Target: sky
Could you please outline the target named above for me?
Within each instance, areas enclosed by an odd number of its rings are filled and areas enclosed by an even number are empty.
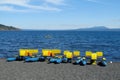
[[[95,26],[105,26],[109,28],[120,28],[120,0],[0,0],[0,24],[2,24],[10,26],[14,26],[18,28],[25,29],[31,29],[48,30],[59,30],[72,29],[87,28]]]

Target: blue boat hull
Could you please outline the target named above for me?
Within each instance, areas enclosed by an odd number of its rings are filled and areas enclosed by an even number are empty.
[[[49,63],[54,63],[58,64],[62,62],[62,59],[58,59],[52,58],[49,60]]]
[[[80,64],[84,66],[88,63],[84,60],[82,60]]]
[[[7,58],[8,63],[9,62],[16,61],[16,58]]]
[[[28,58],[24,60],[26,61],[24,62],[36,62],[40,59],[38,58]]]

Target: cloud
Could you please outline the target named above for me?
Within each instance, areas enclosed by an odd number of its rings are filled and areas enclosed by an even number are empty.
[[[23,6],[29,3],[31,1],[29,0],[1,0],[0,3],[1,4],[5,5],[6,4],[11,4],[16,5]]]
[[[63,5],[64,4],[64,0],[45,0],[45,2],[50,3],[57,5]]]
[[[86,1],[93,2],[98,2],[98,0],[88,0]]]
[[[59,8],[54,6],[50,6],[49,4],[58,5],[64,4],[63,3],[64,0],[43,0],[41,1],[42,5],[34,5],[29,3],[32,1],[36,2],[34,1],[36,0],[1,0],[0,3],[0,10],[5,11],[11,11],[24,12],[32,10],[37,10],[35,11],[39,10],[54,11],[58,11],[62,10]],[[22,7],[23,8],[24,6],[24,9],[21,10],[21,9],[16,8],[16,6]]]
[[[9,6],[0,6],[0,11],[5,11],[18,12],[30,12],[30,10],[29,9],[23,10],[19,10],[21,9],[18,10],[13,8],[15,7]]]

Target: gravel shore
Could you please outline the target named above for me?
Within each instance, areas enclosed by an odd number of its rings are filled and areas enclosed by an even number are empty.
[[[120,80],[120,62],[115,62],[111,64],[109,62],[108,66],[104,67],[103,67],[96,65],[97,66],[93,65],[85,65],[87,66],[74,65],[69,63],[65,64],[66,63],[56,64],[47,64],[47,62],[40,62],[24,63],[23,61],[7,62],[3,58],[3,61],[1,58],[0,63],[0,80]]]

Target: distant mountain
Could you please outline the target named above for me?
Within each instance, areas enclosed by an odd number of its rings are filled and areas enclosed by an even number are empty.
[[[120,31],[119,27],[118,29],[111,29],[104,26],[93,26],[95,27],[88,28],[76,29],[79,31]]]
[[[12,26],[8,26],[1,24],[0,25],[0,30],[20,30],[20,29]]]
[[[109,31],[120,31],[120,28],[116,28],[114,29],[109,29]]]

